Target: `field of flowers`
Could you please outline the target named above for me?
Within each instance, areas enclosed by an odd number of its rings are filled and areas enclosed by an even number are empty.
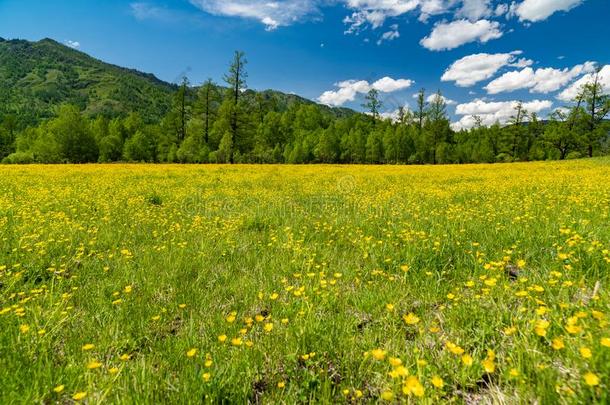
[[[453,403],[606,403],[610,401],[610,159],[554,163],[421,167],[295,166],[150,166],[144,165],[0,167],[0,403],[190,403],[213,402],[291,403],[302,402],[349,403],[394,402]]]

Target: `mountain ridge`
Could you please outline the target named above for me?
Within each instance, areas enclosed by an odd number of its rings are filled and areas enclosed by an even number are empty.
[[[88,116],[124,116],[131,112],[137,112],[149,123],[159,122],[170,109],[172,94],[178,89],[177,85],[157,78],[154,74],[105,62],[79,50],[67,46],[51,38],[44,38],[38,41],[0,38],[0,115],[13,114],[18,116],[23,125],[34,125],[43,120],[53,117],[61,104],[75,104]],[[336,117],[353,115],[355,111],[345,108],[333,108],[319,104],[303,97],[270,89],[257,91],[248,89],[246,94],[252,96],[259,93],[268,98],[275,98],[281,110],[292,104],[315,104]],[[188,88],[193,92],[197,91],[198,86]]]

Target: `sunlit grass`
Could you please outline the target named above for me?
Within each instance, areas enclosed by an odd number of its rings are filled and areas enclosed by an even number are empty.
[[[137,165],[0,167],[0,403],[81,401],[118,403],[283,402],[419,401],[424,402],[607,402],[610,368],[608,272],[610,260],[610,163],[608,159],[555,163],[431,167],[285,166],[155,166]]]

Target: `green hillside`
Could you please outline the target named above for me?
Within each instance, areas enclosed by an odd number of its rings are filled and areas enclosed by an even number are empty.
[[[157,122],[169,111],[171,104],[171,96],[176,90],[178,86],[163,81],[150,74],[105,63],[77,50],[70,48],[51,39],[46,39],[36,42],[21,40],[7,40],[0,38],[0,116],[7,114],[17,115],[22,125],[33,124],[56,115],[58,106],[65,103],[77,105],[89,116],[96,116],[100,115],[108,117],[123,116],[131,112],[138,112],[146,122]],[[295,103],[313,103],[297,96],[269,90],[262,93],[265,98],[274,98],[278,108],[282,110]],[[336,116],[353,115],[353,111],[346,109],[330,109],[324,106]],[[250,91],[247,95],[254,96],[254,92]]]

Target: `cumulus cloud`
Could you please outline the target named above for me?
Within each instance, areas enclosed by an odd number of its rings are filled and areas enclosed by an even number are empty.
[[[573,83],[561,92],[557,97],[560,101],[570,102],[574,100],[585,84],[593,83],[595,74],[596,73],[592,72],[583,76],[579,79]],[[604,93],[610,94],[610,65],[605,65],[600,70],[598,79]]]
[[[566,68],[562,70],[553,68],[540,68],[535,70],[530,67],[525,68],[520,71],[514,71],[506,73],[489,83],[485,88],[489,94],[495,94],[523,89],[528,89],[532,93],[548,93],[558,90],[583,73],[588,73],[593,71],[595,67],[594,62],[588,62],[575,66],[571,69]]]
[[[456,12],[456,17],[461,18],[466,18],[472,21],[478,21],[479,19],[491,16],[493,12],[490,5],[491,1],[489,0],[463,0],[462,7]]]
[[[340,106],[355,99],[358,94],[367,94],[371,89],[375,89],[383,93],[390,93],[408,88],[414,83],[411,79],[394,79],[387,76],[372,83],[365,80],[348,80],[334,84],[338,89],[324,92],[318,99],[319,103],[332,106]]]
[[[544,20],[553,14],[560,11],[568,11],[584,2],[584,0],[525,0],[518,4],[514,4],[512,7],[512,13],[517,16],[518,16],[520,21],[526,21],[535,22]]]
[[[457,102],[453,100],[449,99],[444,96],[441,95],[441,99],[445,102],[446,105],[453,105],[457,104]],[[437,94],[431,94],[426,98],[426,102],[431,103],[435,101],[436,101]],[[415,94],[414,97],[416,97],[419,95]]]
[[[474,127],[477,121],[476,116],[481,120],[482,125],[489,126],[498,122],[502,125],[507,123],[514,114],[518,101],[490,102],[478,99],[468,103],[460,104],[456,106],[456,115],[464,116],[459,121],[451,124],[454,130],[467,129]],[[553,105],[552,101],[546,100],[534,100],[529,102],[523,103],[523,108],[529,113],[537,113],[550,109]]]
[[[481,81],[491,78],[499,69],[512,63],[532,63],[524,59],[517,61],[515,57],[523,53],[520,51],[514,51],[509,53],[503,53],[491,54],[483,53],[468,55],[456,61],[446,70],[441,78],[442,81],[454,81],[458,86],[465,87],[471,86]]]
[[[79,48],[81,44],[78,41],[66,40],[65,39],[64,44],[67,46],[71,48],[75,49]]]
[[[395,25],[390,26],[390,31],[383,33],[379,40],[377,42],[378,46],[379,44],[380,46],[383,41],[391,41],[400,37],[400,32],[399,34],[398,28],[399,28],[397,24],[393,24]]]
[[[437,51],[453,49],[458,47],[464,44],[477,41],[483,43],[502,37],[503,33],[500,29],[500,25],[498,22],[486,20],[480,20],[476,22],[471,22],[466,19],[461,19],[449,23],[445,22],[437,23],[429,36],[423,38],[420,42],[421,45],[430,50]]]
[[[208,13],[215,15],[238,17],[256,20],[264,24],[267,30],[274,30],[281,26],[286,26],[302,20],[307,17],[317,14],[318,10],[318,2],[313,0],[278,0],[274,1],[264,0],[189,0],[193,5]]]

